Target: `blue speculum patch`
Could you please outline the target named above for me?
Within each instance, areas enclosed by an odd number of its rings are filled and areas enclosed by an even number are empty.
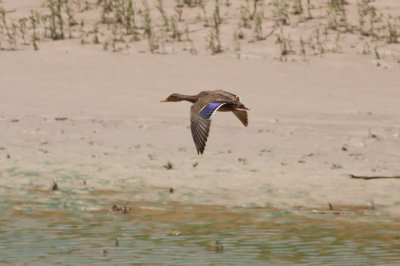
[[[225,104],[226,103],[214,102],[212,103],[210,103],[201,110],[200,115],[204,118],[209,119],[214,112],[221,106]]]

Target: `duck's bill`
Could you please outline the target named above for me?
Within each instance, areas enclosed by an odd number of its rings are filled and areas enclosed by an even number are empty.
[[[164,99],[159,102],[168,102],[167,99]]]

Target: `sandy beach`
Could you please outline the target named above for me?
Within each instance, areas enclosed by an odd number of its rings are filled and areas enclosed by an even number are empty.
[[[365,41],[355,41],[359,45],[352,48],[357,33],[342,33],[341,51],[309,56],[304,61],[298,53],[279,61],[279,47],[271,37],[263,41],[244,41],[239,55],[234,50],[231,38],[240,4],[235,2],[232,6],[221,5],[222,22],[221,35],[224,52],[213,55],[200,44],[208,30],[192,35],[192,42],[199,48],[196,56],[182,49],[186,42],[166,43],[165,52],[149,53],[145,39],[131,44],[129,49],[118,52],[104,51],[104,45],[82,44],[76,26],[73,30],[74,38],[54,41],[45,38],[39,42],[39,50],[35,52],[31,45],[18,44],[16,49],[9,49],[4,35],[0,55],[0,166],[2,186],[49,186],[54,178],[62,188],[82,186],[82,179],[95,189],[112,190],[119,186],[140,187],[147,193],[133,193],[122,198],[151,201],[165,200],[186,203],[232,206],[266,206],[286,209],[305,208],[326,208],[329,202],[333,205],[370,206],[380,212],[398,216],[400,212],[400,179],[354,180],[348,175],[399,176],[400,131],[399,104],[400,65],[395,60],[399,46],[395,43],[380,48],[381,58],[377,59],[373,54],[363,55],[361,51]],[[189,127],[189,103],[159,103],[171,93],[197,94],[200,90],[222,89],[238,94],[249,109],[249,125],[246,129],[231,113],[218,113],[213,118],[210,135],[204,155],[197,156]],[[28,14],[31,8],[45,12],[39,1],[2,1],[10,22]],[[391,1],[378,1],[376,9],[391,12],[400,9],[400,5]],[[296,33],[313,26],[294,23],[294,17],[287,29],[297,39]],[[79,178],[65,181],[54,173],[61,169],[75,173]],[[267,34],[273,25],[268,16],[272,7],[265,2],[265,20],[263,29]],[[95,8],[75,16],[83,17],[87,13],[88,20],[84,25],[90,25],[98,16]],[[349,1],[348,22],[357,21],[355,1]],[[174,187],[174,193],[160,200],[157,193]],[[184,7],[184,14],[192,14],[194,18],[202,9]],[[203,26],[200,19],[191,21],[191,29]],[[311,11],[315,14],[323,12],[316,2]],[[13,170],[28,173],[12,179]],[[315,15],[313,25],[324,19]],[[161,19],[152,8],[156,21]],[[212,3],[207,1],[207,7],[212,11]],[[174,3],[166,1],[171,8]]]

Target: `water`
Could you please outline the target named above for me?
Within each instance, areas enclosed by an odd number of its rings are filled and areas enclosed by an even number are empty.
[[[72,265],[88,263],[98,265],[139,264],[157,265],[166,264],[172,265],[229,264],[242,265],[246,264],[261,265],[269,264],[350,265],[373,264],[400,264],[400,224],[398,219],[389,217],[370,211],[349,208],[337,214],[329,212],[313,212],[309,210],[297,210],[288,211],[269,208],[230,208],[218,206],[193,205],[168,202],[124,201],[127,191],[119,190],[97,190],[83,186],[65,188],[58,191],[50,191],[49,186],[35,187],[30,186],[24,187],[2,185],[0,203],[0,264],[39,265]],[[156,193],[169,193],[166,187],[165,191]]]

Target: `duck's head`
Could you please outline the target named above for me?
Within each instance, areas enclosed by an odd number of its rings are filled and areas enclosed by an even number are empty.
[[[181,95],[176,93],[174,93],[170,95],[165,99],[160,101],[161,102],[176,102],[181,101],[183,100]]]

